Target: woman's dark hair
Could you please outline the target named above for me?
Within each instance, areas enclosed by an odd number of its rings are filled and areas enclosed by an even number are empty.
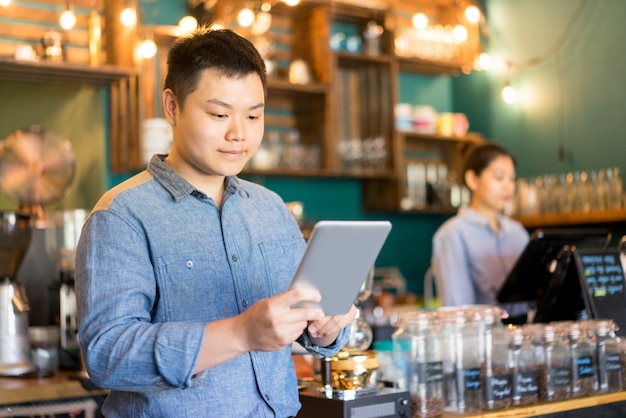
[[[488,142],[490,143],[482,143],[471,148],[467,156],[466,157],[463,169],[463,179],[465,178],[465,174],[469,171],[473,171],[477,176],[481,175],[482,171],[490,165],[492,161],[498,157],[503,156],[510,157],[515,167],[516,163],[515,159],[509,151],[502,147],[494,143]]]
[[[177,39],[169,50],[167,62],[168,69],[164,84],[164,89],[171,89],[181,108],[183,108],[186,97],[195,90],[202,72],[207,69],[214,68],[227,77],[232,78],[242,77],[252,73],[258,74],[263,85],[264,92],[266,93],[266,76],[265,63],[257,50],[251,42],[231,30],[225,29],[213,30],[206,26],[202,26],[189,35]]]

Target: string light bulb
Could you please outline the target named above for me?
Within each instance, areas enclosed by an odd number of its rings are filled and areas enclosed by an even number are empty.
[[[135,8],[130,5],[131,4],[126,3],[126,7],[121,11],[120,16],[120,21],[123,26],[127,27],[131,27],[137,24],[137,14]]]
[[[515,103],[517,99],[517,95],[516,91],[508,81],[504,84],[504,86],[501,93],[503,99],[507,104],[511,104]]]
[[[183,33],[189,33],[195,30],[198,26],[198,22],[196,18],[192,16],[188,15],[189,16],[185,16],[179,20],[178,25],[179,30]]]
[[[3,7],[8,7],[11,2],[11,0],[0,0],[0,6]]]
[[[487,70],[491,69],[491,56],[486,52],[482,52],[476,57],[475,61],[474,66],[477,71],[480,71]]]
[[[246,7],[242,9],[238,13],[237,17],[237,21],[240,26],[245,27],[250,27],[253,23],[255,19],[255,15],[253,11],[250,8]]]
[[[61,28],[65,30],[69,30],[75,27],[76,23],[76,16],[73,8],[70,2],[66,2],[66,7],[60,16],[59,21]]]
[[[464,25],[458,24],[454,27],[453,31],[454,41],[459,44],[465,42],[468,38],[468,32]]]
[[[140,57],[144,59],[151,59],[156,55],[157,51],[157,47],[155,42],[153,38],[148,35],[138,46],[139,50],[138,52]]]
[[[423,13],[419,12],[419,13],[414,14],[412,18],[412,23],[415,28],[419,30],[421,30],[425,29],[428,25],[428,17]]]
[[[287,5],[292,7],[297,6],[300,2],[300,0],[283,0],[283,2]]]
[[[478,7],[474,5],[469,5],[465,10],[465,16],[469,23],[474,23],[474,24],[479,22],[480,21],[481,13]]]

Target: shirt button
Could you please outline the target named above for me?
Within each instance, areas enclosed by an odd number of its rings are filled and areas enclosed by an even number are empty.
[[[247,300],[243,300],[242,303],[243,307],[246,308],[248,307],[248,302]]]
[[[193,261],[191,260],[187,260],[185,263],[186,267],[188,268],[192,268],[193,266]]]
[[[238,259],[239,258],[235,255],[231,255],[233,256],[231,257],[234,262],[236,262]]]

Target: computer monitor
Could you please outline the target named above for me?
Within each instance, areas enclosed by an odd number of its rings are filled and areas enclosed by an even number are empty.
[[[537,311],[535,315],[535,322],[547,322],[555,320],[575,319],[575,311],[580,307],[584,308],[584,301],[581,292],[577,274],[572,277],[566,277],[568,272],[572,275],[570,265],[571,261],[564,249],[578,248],[583,249],[606,249],[612,236],[606,228],[547,228],[535,230],[531,235],[530,240],[501,287],[497,294],[497,300],[501,303],[528,301],[535,301],[537,305]],[[555,306],[555,301],[560,303]]]

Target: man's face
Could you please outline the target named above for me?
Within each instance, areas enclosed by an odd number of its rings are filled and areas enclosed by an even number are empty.
[[[187,96],[182,112],[179,105],[176,109],[173,126],[174,138],[173,145],[183,164],[184,173],[193,177],[206,175],[221,177],[238,174],[260,146],[264,131],[264,92],[262,83],[258,75],[253,73],[237,78],[228,78],[215,69],[208,69],[203,71],[199,79],[197,89]]]

